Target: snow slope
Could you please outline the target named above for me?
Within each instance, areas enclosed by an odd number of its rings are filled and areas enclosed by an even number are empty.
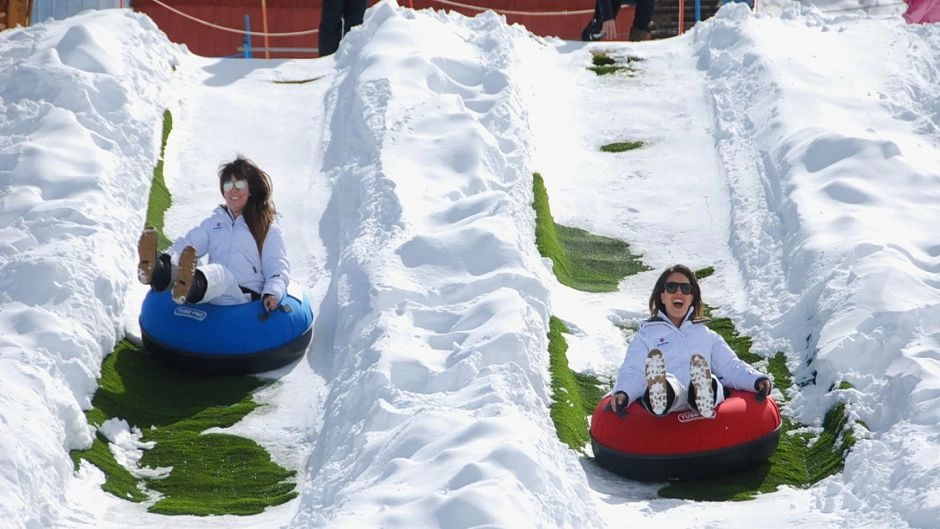
[[[280,61],[199,58],[170,43],[146,16],[110,9],[0,34],[0,360],[0,422],[0,519],[5,527],[534,527],[810,525],[816,527],[934,527],[940,510],[936,420],[940,251],[936,228],[940,151],[940,27],[904,25],[900,17],[782,5],[777,16],[750,13],[743,5],[731,5],[681,38],[645,43],[576,43],[538,38],[488,12],[472,19],[433,11],[414,12],[383,1],[330,59]],[[144,214],[165,108],[174,115],[164,169],[175,201],[167,216],[167,234],[179,234],[218,203],[215,168],[240,153],[256,161],[272,176],[297,284],[309,292],[316,308],[315,338],[303,361],[265,376],[275,381],[256,396],[265,405],[231,429],[267,447],[278,462],[299,472],[299,499],[252,517],[162,517],[100,491],[101,473],[87,464],[74,473],[67,450],[88,446],[93,435],[80,412],[89,405],[102,359],[123,335],[137,336],[136,315],[145,289],[134,281],[134,247]],[[731,505],[657,499],[654,485],[632,483],[609,474],[558,442],[548,413],[547,320],[556,314],[572,328],[568,355],[574,368],[610,376],[622,360],[625,339],[615,324],[641,319],[657,271],[674,262],[717,268],[703,284],[706,300],[753,338],[759,355],[783,350],[801,386],[788,389],[787,414],[814,425],[836,401],[870,428],[849,455],[844,472],[806,490],[787,489]],[[587,295],[559,286],[535,248],[530,175],[544,175],[556,221],[627,240],[655,270],[627,279],[617,293]],[[598,77],[586,70],[592,48],[639,58],[637,75]],[[613,155],[598,152],[606,142],[647,140],[645,149]],[[854,389],[830,390],[845,381]]]

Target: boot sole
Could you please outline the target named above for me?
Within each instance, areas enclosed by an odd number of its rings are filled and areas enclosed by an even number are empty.
[[[714,403],[715,398],[712,386],[712,381],[711,372],[705,359],[700,355],[696,354],[692,356],[690,363],[690,374],[691,382],[696,394],[695,401],[698,411],[703,417],[710,418],[715,415]]]
[[[661,415],[665,414],[668,400],[665,362],[661,351],[654,349],[648,353],[645,369],[648,390],[649,400],[653,413],[657,415]]]
[[[176,281],[174,284],[171,295],[173,300],[178,304],[185,304],[193,285],[196,268],[197,258],[195,249],[191,246],[187,246],[180,255]]]
[[[151,284],[153,273],[157,265],[157,234],[155,230],[149,227],[144,230],[139,239],[138,244],[138,253],[139,257],[138,268],[138,278],[141,283],[147,285]]]

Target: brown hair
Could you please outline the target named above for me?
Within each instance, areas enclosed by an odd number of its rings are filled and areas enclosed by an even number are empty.
[[[704,304],[702,300],[700,287],[693,271],[685,265],[677,264],[671,266],[664,270],[657,280],[649,299],[649,306],[651,319],[657,318],[660,311],[666,314],[666,309],[661,299],[661,295],[665,290],[665,284],[669,276],[673,273],[679,273],[685,276],[689,281],[691,285],[693,298],[692,303],[694,308],[693,319],[700,320],[704,318]]]
[[[218,172],[219,177],[220,193],[224,183],[233,179],[238,180],[246,180],[249,185],[250,196],[242,213],[249,228],[255,240],[260,255],[268,231],[276,216],[276,211],[272,198],[272,185],[269,176],[253,162],[239,155],[235,160],[221,165]]]

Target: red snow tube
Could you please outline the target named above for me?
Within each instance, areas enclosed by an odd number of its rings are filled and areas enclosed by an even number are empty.
[[[717,407],[715,418],[707,419],[691,410],[670,413],[664,417],[655,417],[635,402],[629,406],[625,415],[619,416],[609,408],[610,395],[604,397],[597,406],[592,417],[590,431],[595,460],[603,467],[628,478],[643,481],[664,481],[672,479],[693,479],[725,474],[729,471],[767,460],[774,452],[778,444],[782,423],[777,405],[770,397],[759,401],[755,393],[733,390],[731,395]]]

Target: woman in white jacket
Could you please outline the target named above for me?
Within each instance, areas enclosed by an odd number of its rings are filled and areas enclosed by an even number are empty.
[[[639,400],[642,406],[656,416],[663,416],[670,412],[692,408],[705,417],[714,417],[715,408],[724,398],[724,388],[747,390],[766,395],[771,389],[770,379],[739,358],[721,336],[706,326],[700,288],[694,272],[684,265],[675,265],[666,269],[656,281],[649,300],[650,318],[643,322],[630,344],[613,390],[612,403],[618,413],[632,402]]]
[[[157,234],[153,228],[146,227],[138,243],[139,259],[138,272],[140,281],[158,291],[166,290],[172,284],[172,298],[179,304],[211,303],[221,305],[233,305],[261,299],[266,310],[276,310],[289,284],[290,266],[281,232],[276,222],[276,212],[272,199],[272,186],[269,176],[251,161],[239,156],[233,161],[222,165],[218,171],[220,191],[225,201],[214,210],[211,215],[175,242],[166,254],[157,255]],[[197,259],[208,256],[208,264],[197,266]]]

